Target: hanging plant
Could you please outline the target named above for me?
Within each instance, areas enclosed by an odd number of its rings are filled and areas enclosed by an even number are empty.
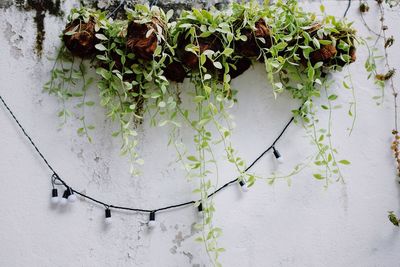
[[[183,12],[177,20],[170,22],[173,12],[166,12],[155,6],[136,5],[133,10],[127,9],[127,20],[112,20],[104,13],[84,8],[72,11],[62,35],[63,46],[56,60],[51,79],[45,87],[48,92],[59,96],[64,106],[60,113],[64,118],[70,113],[65,106],[65,99],[79,96],[82,100],[78,107],[83,109],[83,115],[79,116],[84,125],[77,131],[91,139],[88,131],[95,127],[86,123],[83,107],[95,104],[85,99],[86,91],[93,80],[84,78],[86,72],[82,59],[90,59],[99,76],[98,85],[101,105],[106,109],[108,117],[118,122],[120,127],[113,135],[122,137],[121,153],[128,155],[132,164],[131,172],[137,174],[137,164],[144,163],[136,149],[140,139],[136,126],[144,121],[144,115],[148,115],[152,126],[170,125],[170,143],[176,148],[178,157],[183,164],[189,178],[197,181],[198,187],[194,192],[199,198],[195,205],[201,207],[205,215],[199,226],[203,234],[198,239],[204,243],[214,264],[219,266],[218,255],[224,250],[217,245],[221,229],[215,226],[212,219],[214,214],[213,193],[218,186],[218,166],[214,150],[218,143],[222,145],[227,160],[234,166],[240,183],[251,187],[257,176],[247,172],[246,163],[238,154],[230,139],[233,129],[233,121],[229,111],[237,101],[235,89],[231,87],[231,80],[246,71],[255,62],[261,62],[265,65],[266,73],[276,95],[286,90],[302,103],[301,109],[293,111],[295,120],[303,125],[317,149],[314,163],[322,169],[313,177],[328,182],[335,176],[341,179],[339,164],[350,164],[347,160],[337,160],[337,150],[332,146],[330,115],[327,129],[318,128],[317,108],[312,99],[326,94],[328,104],[320,106],[331,113],[332,103],[339,96],[329,92],[326,74],[355,61],[356,32],[348,23],[328,15],[318,20],[315,14],[302,11],[295,0],[277,2],[273,5],[260,5],[255,2],[243,4],[233,3],[228,11],[194,9]],[[180,127],[190,127],[193,131],[194,152],[178,143]],[[190,108],[182,104],[177,83],[183,82],[188,77],[194,86],[185,93],[193,104]],[[82,83],[80,92],[73,90],[77,85]],[[79,68],[75,64],[75,58],[80,60]]]
[[[374,83],[380,90],[381,94],[373,97],[373,99],[377,101],[376,104],[379,105],[383,103],[385,92],[390,91],[393,98],[394,117],[393,129],[391,133],[394,136],[390,146],[396,167],[396,181],[400,183],[400,163],[399,142],[400,138],[398,126],[398,90],[395,84],[395,70],[392,66],[390,59],[390,51],[395,41],[394,36],[388,36],[387,31],[389,30],[389,26],[385,24],[385,15],[388,7],[393,11],[400,6],[400,2],[395,0],[382,1],[377,1],[375,6],[379,12],[379,17],[380,27],[379,31],[374,31],[366,22],[364,18],[364,14],[369,11],[369,7],[368,3],[364,1],[360,1],[359,9],[361,18],[364,25],[372,36],[376,38],[371,46],[370,41],[372,40],[362,40],[368,49],[369,54],[365,64],[365,68],[368,73],[368,79],[373,79]],[[388,220],[394,225],[398,227],[400,222],[400,220],[393,211],[388,211]],[[384,59],[381,63],[376,59]],[[380,51],[383,55],[377,55]],[[383,73],[378,72],[379,68]]]
[[[137,5],[135,10],[127,10],[127,21],[116,21],[109,25],[101,37],[102,42],[95,46],[99,52],[97,59],[101,61],[101,66],[96,69],[97,73],[101,75],[102,79],[99,85],[101,100],[101,104],[106,107],[108,111],[107,115],[113,119],[119,121],[120,130],[115,132],[112,136],[121,136],[123,141],[121,152],[129,155],[133,164],[131,172],[136,173],[135,165],[144,163],[135,149],[138,143],[136,139],[137,133],[133,126],[141,121],[144,114],[152,109],[163,108],[167,98],[166,89],[169,83],[162,74],[165,66],[164,62],[169,56],[165,51],[171,48],[166,41],[168,19],[163,11],[156,7],[150,9],[145,6]],[[169,108],[174,106],[173,100],[168,99]]]

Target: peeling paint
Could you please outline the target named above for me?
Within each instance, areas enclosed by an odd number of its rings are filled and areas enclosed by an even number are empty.
[[[160,227],[162,232],[166,232],[167,230],[167,229],[164,223],[160,223]]]
[[[37,55],[40,57],[42,53],[43,48],[43,44],[45,37],[45,31],[44,20],[47,11],[51,15],[60,16],[64,15],[60,8],[60,0],[53,1],[37,0],[27,0],[24,6],[25,11],[29,11],[34,10],[35,14],[34,21],[36,25],[36,47],[35,47]]]
[[[194,257],[190,252],[187,252],[183,251],[182,254],[186,256],[186,258],[187,256],[189,260],[189,264],[191,264]]]
[[[3,0],[1,1],[0,2],[0,8],[9,8],[13,3],[13,1],[11,0]]]
[[[4,31],[4,35],[7,40],[8,40],[8,44],[10,45],[10,53],[13,58],[18,59],[19,59],[24,56],[22,52],[22,50],[19,46],[23,40],[23,37],[15,32],[12,27],[12,25],[8,22],[6,22],[6,26]]]
[[[177,244],[178,247],[181,247],[181,243],[185,240],[184,239],[182,235],[182,233],[180,230],[177,235],[176,235],[174,240],[172,242]]]
[[[176,254],[177,252],[177,246],[176,245],[171,248],[170,249],[171,254]]]

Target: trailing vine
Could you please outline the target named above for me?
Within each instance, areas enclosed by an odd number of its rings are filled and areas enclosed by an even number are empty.
[[[382,103],[384,98],[385,89],[389,88],[393,97],[394,117],[394,123],[392,132],[393,138],[391,145],[391,149],[396,162],[397,170],[397,180],[400,184],[400,152],[399,150],[400,138],[398,126],[398,90],[394,83],[395,69],[391,66],[389,58],[389,51],[395,40],[393,36],[388,36],[387,32],[389,27],[385,22],[385,12],[387,8],[394,9],[400,6],[400,1],[392,0],[376,0],[375,3],[378,9],[380,26],[378,31],[373,30],[366,22],[364,18],[364,14],[369,11],[370,7],[366,1],[360,1],[359,6],[360,15],[364,24],[372,36],[377,37],[371,47],[367,40],[366,42],[369,52],[369,56],[365,64],[366,69],[369,73],[368,78],[373,78],[375,83],[381,90],[381,95],[373,98],[381,101],[376,104]],[[393,211],[389,211],[388,214],[389,221],[393,223],[394,226],[399,226],[400,220]],[[378,55],[379,51],[383,51],[383,56]],[[381,58],[383,61],[383,66],[379,65]]]
[[[213,264],[220,267],[219,254],[225,250],[217,243],[222,230],[212,222],[215,209],[212,192],[218,187],[219,173],[215,148],[218,144],[223,148],[226,160],[232,164],[240,181],[251,186],[258,177],[254,174],[246,172],[246,163],[230,140],[234,124],[229,111],[238,100],[236,96],[238,90],[231,86],[231,80],[242,74],[254,63],[259,62],[264,64],[268,80],[272,85],[275,97],[287,89],[302,106],[294,111],[295,121],[303,125],[316,148],[316,156],[310,159],[321,170],[313,175],[327,185],[333,180],[343,180],[339,165],[348,165],[350,161],[338,158],[337,151],[333,146],[331,124],[332,110],[337,107],[332,104],[339,96],[329,91],[328,72],[341,70],[344,66],[355,61],[356,44],[357,40],[351,23],[326,15],[319,20],[315,14],[303,11],[295,0],[279,1],[272,5],[261,5],[253,1],[241,4],[233,3],[227,11],[194,9],[190,11],[183,11],[175,21],[171,21],[173,11],[166,12],[155,6],[135,5],[133,9],[126,9],[126,20],[112,19],[107,13],[85,8],[73,9],[61,37],[63,42],[55,62],[50,81],[45,86],[45,90],[59,97],[62,107],[58,115],[65,121],[71,114],[65,102],[73,96],[81,99],[77,106],[83,113],[77,117],[83,122],[77,133],[87,136],[91,142],[90,132],[94,127],[85,120],[85,107],[94,106],[94,102],[86,100],[86,93],[93,80],[86,77],[85,58],[97,69],[100,103],[105,109],[108,117],[119,124],[119,130],[112,134],[121,138],[121,152],[130,158],[132,174],[139,174],[139,165],[144,163],[136,149],[140,141],[136,126],[143,122],[146,114],[150,119],[150,126],[171,126],[169,143],[176,149],[178,159],[182,162],[188,177],[199,185],[194,191],[199,200],[195,205],[202,207],[205,216],[197,226],[202,230],[202,234],[197,240],[203,242]],[[328,129],[320,128],[317,115],[319,107],[313,101],[323,95],[329,103],[320,107],[329,112]],[[180,142],[179,130],[182,126],[192,128],[194,149]],[[309,164],[298,164],[289,176],[274,175],[270,182],[296,174]],[[188,92],[181,92],[179,84],[188,77],[194,86]],[[181,93],[187,95],[193,105],[189,106],[182,105]],[[344,88],[351,89],[353,85],[343,82]],[[355,112],[355,102],[348,112]]]

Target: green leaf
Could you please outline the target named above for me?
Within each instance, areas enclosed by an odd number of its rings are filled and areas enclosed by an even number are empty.
[[[97,33],[99,34],[95,34],[96,38],[100,40],[108,40],[108,39],[105,35],[101,34]]]
[[[227,49],[226,47],[222,53],[223,54],[227,56],[231,55],[234,51],[234,49],[227,47]]]
[[[191,161],[198,162],[198,159],[194,156],[188,156],[187,159]]]
[[[192,24],[188,23],[182,23],[184,24],[180,24],[179,27],[182,28],[188,28],[192,27]]]
[[[337,95],[333,94],[329,96],[328,99],[332,101],[337,99],[339,97]]]
[[[221,63],[216,61],[216,62],[213,63],[214,66],[218,69],[222,69],[222,64]]]
[[[315,72],[314,67],[313,69],[310,65],[310,67],[308,67],[308,78],[311,80],[313,80]]]
[[[320,68],[323,64],[323,62],[317,62],[314,66],[315,70],[316,69]]]
[[[320,44],[325,45],[333,44],[332,43],[332,41],[330,40],[318,40]]]
[[[344,165],[348,165],[352,163],[351,162],[347,160],[341,160],[338,162]]]
[[[325,178],[320,174],[316,173],[318,174],[313,174],[314,178],[315,178],[319,180],[321,180]]]
[[[205,64],[206,60],[206,56],[203,52],[200,56],[200,64],[203,65]]]
[[[274,46],[274,47],[279,50],[283,50],[288,44],[285,42],[281,42],[277,44]]]
[[[98,44],[97,45],[96,43],[95,48],[100,51],[104,51],[108,49],[102,44],[100,43]]]

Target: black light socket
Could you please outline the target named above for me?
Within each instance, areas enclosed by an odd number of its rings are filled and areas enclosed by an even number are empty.
[[[200,203],[198,207],[198,212],[202,212],[203,210],[202,203]]]
[[[66,189],[63,194],[62,198],[63,198],[67,199],[69,197],[70,193],[68,189]]]
[[[110,218],[111,216],[111,210],[107,208],[105,211],[105,218]]]
[[[281,156],[281,155],[278,150],[277,151],[274,147],[273,149],[273,153],[276,159],[280,158]]]
[[[53,199],[54,197],[58,197],[58,190],[55,188],[53,188],[52,191],[52,195]]]
[[[153,211],[154,212],[150,212],[150,215],[149,218],[150,216],[149,220],[151,221],[155,221],[155,212]]]

